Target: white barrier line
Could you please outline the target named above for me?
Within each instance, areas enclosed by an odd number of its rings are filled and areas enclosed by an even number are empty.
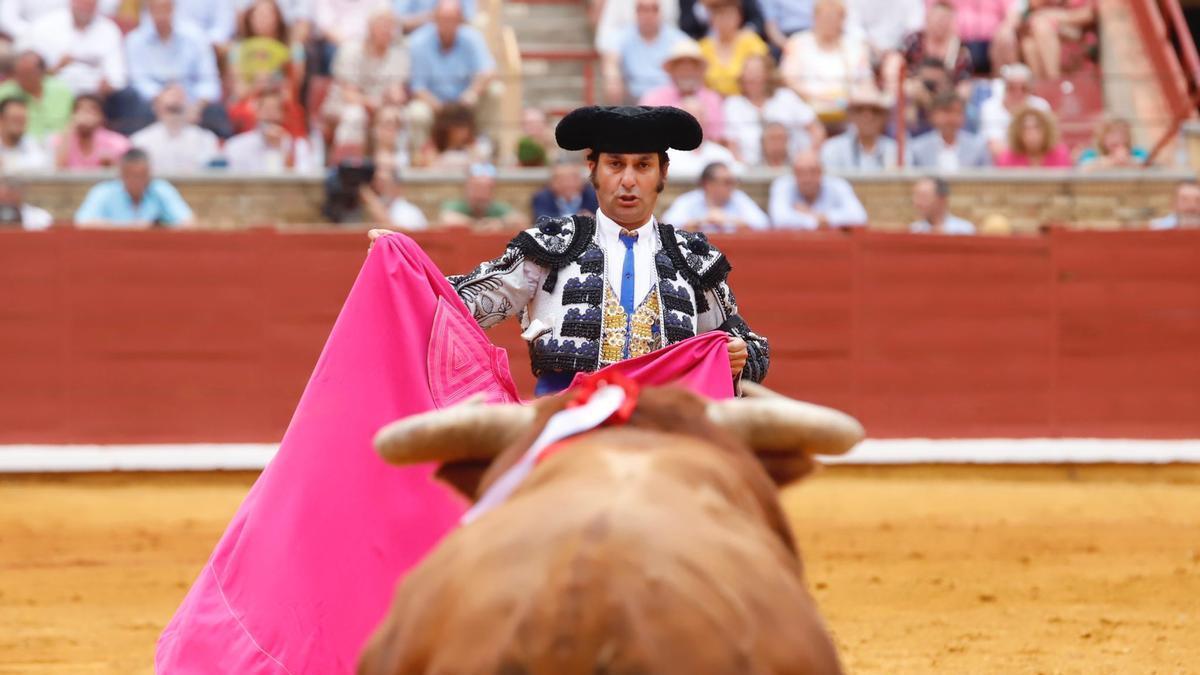
[[[1082,439],[872,439],[866,441],[845,456],[820,458],[823,463],[861,465],[947,464],[1087,464],[1106,463],[1139,464],[1200,463],[1200,440]],[[157,444],[150,445],[0,445],[0,473],[48,473],[63,472],[261,470],[277,452],[276,444]]]

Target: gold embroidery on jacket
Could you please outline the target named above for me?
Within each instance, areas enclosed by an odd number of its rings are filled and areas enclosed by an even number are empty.
[[[660,324],[661,304],[657,283],[651,290],[635,311],[631,319],[626,314],[611,286],[607,282],[604,295],[601,343],[601,363],[606,365],[624,360],[626,333],[628,327],[629,333],[629,359],[645,355],[662,347],[662,332]]]

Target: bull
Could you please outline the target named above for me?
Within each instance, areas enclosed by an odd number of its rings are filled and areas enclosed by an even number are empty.
[[[641,390],[627,423],[581,433],[534,468],[507,500],[472,523],[453,532],[399,585],[391,611],[366,645],[359,664],[359,675],[692,675],[705,674],[792,675],[841,672],[836,650],[807,588],[796,543],[777,497],[777,487],[800,479],[814,468],[813,454],[843,454],[863,438],[863,428],[850,416],[755,388],[743,399],[710,401],[683,389],[669,387]],[[391,423],[376,436],[376,449],[391,463],[440,462],[439,476],[468,496],[478,498],[519,462],[551,416],[567,407],[570,392],[529,406],[468,403]]]

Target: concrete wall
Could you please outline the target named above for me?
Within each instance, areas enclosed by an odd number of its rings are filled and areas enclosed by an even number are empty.
[[[978,223],[991,214],[1005,215],[1017,232],[1032,232],[1041,224],[1054,223],[1095,229],[1140,228],[1149,218],[1167,212],[1175,182],[1192,174],[1165,170],[1081,174],[1072,172],[999,170],[963,173],[952,177],[952,211]],[[216,175],[172,178],[206,227],[231,228],[258,225],[320,223],[324,188],[320,178],[231,177]],[[869,212],[873,228],[898,230],[913,219],[909,198],[910,184],[923,173],[911,171],[849,176]],[[104,174],[32,176],[26,192],[28,200],[50,210],[59,219],[68,221],[90,187]],[[441,201],[461,194],[461,174],[415,173],[407,178],[407,196],[432,217]],[[531,195],[546,181],[546,170],[510,170],[500,177],[499,197],[527,211]],[[757,172],[743,178],[743,188],[765,208],[770,181],[776,174]],[[693,181],[672,180],[660,203],[665,207],[674,196],[695,186]]]

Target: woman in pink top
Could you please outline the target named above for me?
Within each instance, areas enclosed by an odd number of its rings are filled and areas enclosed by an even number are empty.
[[[1051,113],[1032,107],[1025,107],[1015,114],[1009,127],[1008,134],[1009,147],[996,157],[995,162],[996,167],[1027,167],[1062,168],[1074,166],[1066,144],[1059,142],[1057,125]]]
[[[72,117],[65,130],[50,138],[50,146],[55,155],[56,167],[60,169],[84,170],[115,166],[120,157],[132,146],[125,136],[104,128],[105,119],[100,98],[86,93],[76,98],[73,105]]]

